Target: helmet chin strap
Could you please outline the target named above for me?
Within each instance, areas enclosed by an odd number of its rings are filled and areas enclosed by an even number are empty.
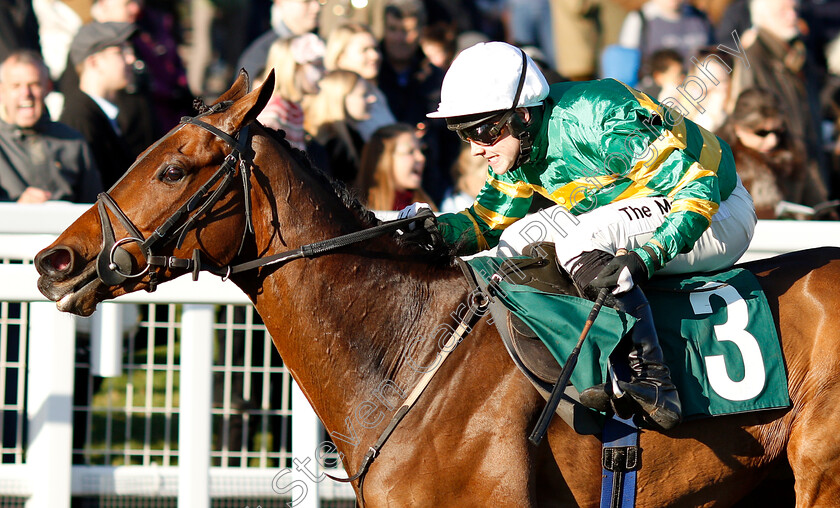
[[[519,154],[514,167],[519,167],[530,162],[533,149],[533,136],[531,127],[537,122],[536,113],[539,107],[528,108],[530,116],[528,123],[525,123],[518,114],[514,114],[510,121],[510,131],[512,136],[519,140],[520,147]]]
[[[516,162],[516,166],[519,167],[529,162],[530,161],[533,145],[533,141],[529,132],[525,131],[526,132],[521,133],[518,138],[520,142],[520,152]]]
[[[526,53],[520,48],[519,50],[522,57],[522,68],[516,92],[514,96],[512,109],[510,110],[510,117],[503,122],[500,122],[499,127],[501,128],[503,123],[507,123],[513,136],[519,140],[520,144],[519,154],[514,167],[518,167],[530,161],[533,146],[533,142],[531,134],[527,128],[534,123],[533,112],[527,125],[516,111],[520,95],[524,85],[528,69]]]

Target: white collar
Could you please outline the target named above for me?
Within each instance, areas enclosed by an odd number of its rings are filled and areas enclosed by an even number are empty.
[[[111,121],[116,121],[119,112],[119,108],[114,104],[106,99],[95,95],[88,94],[97,104]]]

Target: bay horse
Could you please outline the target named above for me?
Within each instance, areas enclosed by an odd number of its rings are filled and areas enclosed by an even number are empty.
[[[284,141],[282,135],[265,129],[254,120],[271,96],[273,76],[253,92],[243,72],[236,81],[203,115],[185,121],[143,153],[122,180],[36,257],[40,290],[63,311],[89,316],[100,301],[154,286],[189,272],[191,255],[230,279],[250,298],[273,338],[276,349],[335,442],[346,470],[353,473],[390,419],[391,412],[422,375],[415,365],[428,365],[438,354],[437,325],[454,322],[451,315],[468,296],[469,286],[449,253],[428,251],[385,236],[326,255],[263,266],[233,274],[222,268],[287,251],[310,243],[370,228],[378,221]],[[791,408],[685,422],[669,433],[643,431],[640,439],[643,466],[637,477],[637,506],[733,506],[775,470],[792,473],[797,507],[840,506],[840,351],[840,293],[840,249],[822,248],[744,264],[756,274],[772,308],[788,371]],[[556,417],[540,446],[531,446],[526,437],[545,402],[512,362],[494,326],[483,318],[453,352],[370,466],[364,486],[364,504],[370,507],[598,506],[601,485],[600,444],[598,437],[579,435]],[[153,253],[137,246],[160,236]],[[222,166],[234,179],[217,177]]]

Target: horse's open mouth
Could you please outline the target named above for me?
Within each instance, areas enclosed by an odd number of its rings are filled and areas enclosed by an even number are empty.
[[[97,302],[95,295],[97,290],[103,286],[96,273],[95,265],[92,264],[73,280],[69,280],[60,285],[46,276],[40,277],[38,283],[39,290],[49,299],[55,301],[59,311],[72,313],[87,317],[94,312]],[[61,287],[69,288],[64,292]]]

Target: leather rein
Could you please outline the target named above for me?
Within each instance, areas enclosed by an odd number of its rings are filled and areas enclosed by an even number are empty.
[[[253,233],[250,168],[253,164],[254,152],[250,145],[251,138],[247,125],[232,136],[198,118],[218,111],[226,103],[221,103],[198,117],[182,117],[180,124],[146,151],[147,154],[169,137],[186,125],[194,125],[210,132],[227,143],[231,148],[220,167],[190,198],[147,238],[107,192],[98,194],[97,205],[101,224],[102,244],[97,259],[97,274],[103,283],[110,286],[118,285],[129,279],[141,277],[149,273],[150,279],[146,291],[153,292],[158,284],[159,272],[168,268],[190,271],[194,282],[203,270],[226,279],[234,274],[269,265],[282,264],[301,258],[312,258],[401,229],[406,229],[413,223],[423,221],[422,216],[386,222],[377,226],[235,265],[218,266],[202,261],[200,250],[194,248],[192,258],[180,258],[175,256],[155,255],[153,249],[177,240],[175,248],[180,248],[188,232],[205,212],[210,209],[222,198],[238,172],[241,178],[245,204],[246,225],[238,251],[242,249],[247,233]],[[122,246],[129,243],[137,243],[147,263],[141,270],[132,274],[132,257]],[[108,210],[112,213],[128,233],[126,237],[116,240]],[[126,173],[139,163],[141,158]]]

